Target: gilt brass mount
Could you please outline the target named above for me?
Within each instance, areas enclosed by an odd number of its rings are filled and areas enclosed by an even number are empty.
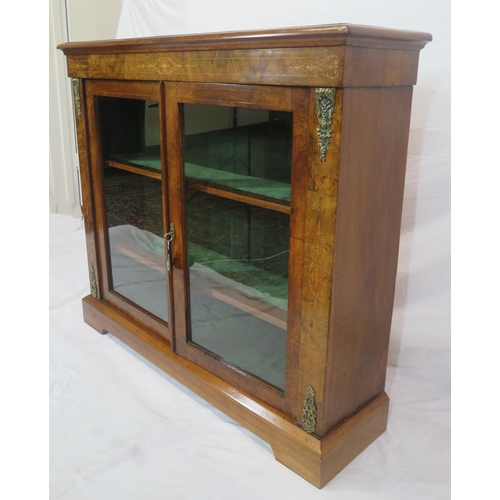
[[[310,433],[314,433],[316,429],[316,407],[314,398],[315,394],[313,389],[310,385],[306,390],[306,398],[305,398],[302,410],[302,427],[306,432]]]
[[[71,81],[73,86],[73,90],[78,121],[81,117],[81,100],[80,83],[80,79],[78,78],[71,78]]]
[[[93,265],[90,268],[90,288],[91,294],[93,298],[98,299],[98,288],[95,269]]]
[[[335,101],[335,88],[316,88],[316,112],[318,120],[317,134],[318,136],[318,143],[320,150],[320,161],[324,162],[326,157],[326,153],[329,148],[329,142],[331,134],[331,128],[333,112]]]

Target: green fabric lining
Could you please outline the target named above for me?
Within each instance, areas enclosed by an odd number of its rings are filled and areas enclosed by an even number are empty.
[[[274,199],[286,201],[290,201],[291,191],[290,184],[273,181],[251,176],[242,175],[189,163],[185,163],[185,174],[187,179],[195,180],[199,182],[213,185],[217,187],[230,189],[245,193],[263,196]],[[156,170],[161,172],[161,160],[155,155],[144,152],[140,153],[113,155],[112,159],[134,164]]]
[[[203,265],[222,275],[229,277],[264,294],[274,298],[287,299],[288,293],[288,279],[257,268],[253,266],[249,263],[230,259],[230,258],[190,242],[188,243],[189,265],[193,265],[195,262]]]
[[[264,179],[257,177],[242,175],[220,170],[205,167],[188,163],[185,163],[185,174],[187,178],[226,188],[232,189],[246,193],[259,195],[286,201],[290,201],[291,188],[289,184]]]
[[[140,167],[147,167],[161,172],[161,160],[157,155],[145,152],[139,152],[141,153],[118,154],[112,155],[111,159],[113,160],[126,162],[135,164]]]

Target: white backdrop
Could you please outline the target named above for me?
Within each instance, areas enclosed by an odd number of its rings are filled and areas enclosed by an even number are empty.
[[[51,215],[50,279],[51,323],[51,499],[172,499],[339,498],[343,500],[382,499],[449,499],[450,463],[450,4],[442,0],[361,0],[354,2],[318,0],[300,1],[156,0],[124,0],[117,37],[127,37],[340,23],[362,24],[430,32],[435,39],[421,51],[418,81],[414,92],[398,273],[388,372],[387,391],[392,402],[388,431],[320,492],[275,462],[267,446],[148,364],[109,336],[102,338],[81,321],[81,298],[88,293],[83,229],[77,220],[63,216]]]

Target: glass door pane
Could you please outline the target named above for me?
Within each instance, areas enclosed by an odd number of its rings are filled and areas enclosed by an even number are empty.
[[[292,135],[292,113],[254,109],[184,105],[184,150],[186,189],[186,216],[190,293],[190,341],[225,363],[259,378],[279,389],[284,390],[285,373],[290,225],[290,198]]]
[[[159,119],[157,102],[151,101],[99,96],[97,102],[103,169],[104,198],[108,233],[109,253],[110,289],[164,321],[168,321],[168,296],[165,269],[164,228],[164,215],[162,193]]]

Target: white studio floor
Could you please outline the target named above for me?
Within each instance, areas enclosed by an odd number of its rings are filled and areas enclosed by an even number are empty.
[[[317,489],[276,461],[269,446],[132,351],[111,335],[102,336],[83,322],[81,300],[89,291],[83,222],[66,215],[50,215],[50,499],[55,500],[107,500],[186,499],[203,500],[308,499],[337,498],[342,500],[391,499],[439,500],[450,497],[450,394],[449,349],[428,349],[426,337],[411,327],[419,322],[408,321],[392,339],[386,391],[391,400],[388,430],[323,489]],[[400,315],[415,316],[419,306],[410,304],[406,311],[395,310],[394,326],[404,325]]]

